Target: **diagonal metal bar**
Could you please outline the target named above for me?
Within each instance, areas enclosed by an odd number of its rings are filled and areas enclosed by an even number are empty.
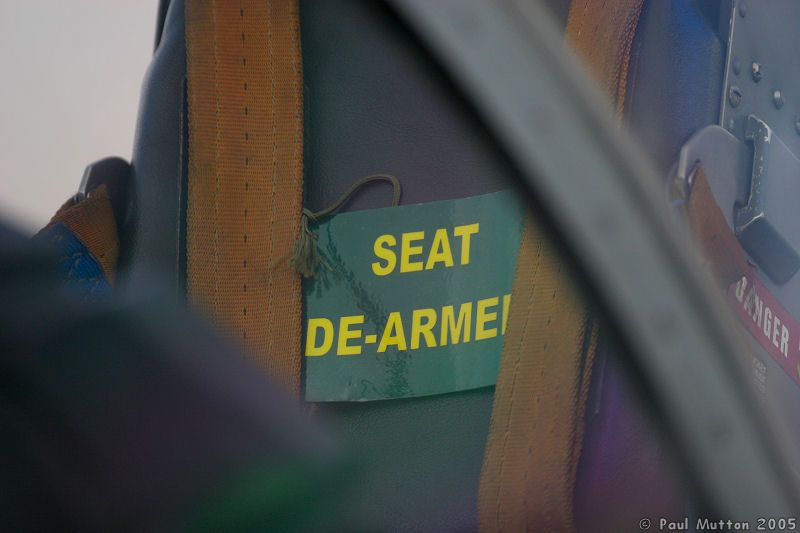
[[[657,190],[657,177],[634,145],[617,130],[611,112],[565,48],[548,14],[535,2],[516,0],[489,2],[477,0],[389,0],[454,80],[517,168],[530,193],[574,263],[588,289],[628,350],[629,360],[677,444],[703,500],[722,518],[752,520],[760,516],[791,516],[799,501],[796,480],[789,475],[784,450],[774,425],[762,411],[738,362],[746,359],[730,330],[729,317],[720,297],[705,280],[699,262],[671,231],[664,203]]]

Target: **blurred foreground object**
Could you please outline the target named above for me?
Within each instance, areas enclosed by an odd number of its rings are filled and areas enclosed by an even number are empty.
[[[158,291],[144,286],[136,298],[120,301],[110,298],[88,305],[79,302],[72,291],[59,288],[51,252],[0,225],[0,416],[4,433],[0,443],[0,513],[4,529],[107,531],[128,530],[318,530],[336,516],[340,496],[351,465],[327,436],[312,427],[297,406],[234,351],[169,302],[151,296]]]

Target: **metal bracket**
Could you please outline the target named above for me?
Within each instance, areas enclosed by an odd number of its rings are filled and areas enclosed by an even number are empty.
[[[128,196],[127,194],[130,183],[131,164],[119,157],[108,157],[88,164],[84,171],[79,189],[78,198],[84,198],[101,185],[105,185],[116,221],[119,226],[125,219]]]
[[[736,234],[746,250],[776,283],[786,283],[800,267],[800,216],[795,203],[800,197],[800,162],[764,121],[751,114],[747,119],[745,138],[753,144],[753,161],[749,195],[745,204],[736,210],[735,223]]]
[[[699,131],[682,147],[676,169],[677,182],[689,188],[693,168],[698,162],[702,162],[717,203],[721,208],[729,226],[734,229],[742,245],[762,270],[777,284],[788,282],[800,267],[800,218],[793,202],[800,197],[800,162],[774,132],[760,119],[752,115],[747,120],[746,143],[738,139],[728,131],[718,126],[709,126]]]

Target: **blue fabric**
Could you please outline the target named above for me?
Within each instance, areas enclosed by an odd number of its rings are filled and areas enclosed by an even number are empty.
[[[644,4],[639,24],[633,44],[629,68],[625,110],[626,119],[640,143],[665,177],[677,158],[681,147],[696,130],[718,122],[725,56],[725,45],[720,39],[711,23],[701,9],[703,2],[699,0],[672,0],[668,2],[648,0]]]
[[[103,273],[101,265],[79,238],[63,223],[56,223],[44,230],[36,237],[53,245],[58,253],[57,274],[65,283],[65,287],[77,293],[83,300],[92,301],[109,296],[113,290]]]

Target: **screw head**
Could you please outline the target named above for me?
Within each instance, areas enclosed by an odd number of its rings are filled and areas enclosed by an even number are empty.
[[[751,72],[753,81],[757,83],[762,79],[763,75],[762,68],[760,63],[754,61],[751,66]]]
[[[741,90],[737,86],[733,86],[729,88],[728,96],[730,105],[735,108],[740,104],[742,96]]]
[[[774,89],[772,95],[772,100],[774,105],[776,109],[780,109],[784,106],[784,101],[782,93],[779,89]]]

